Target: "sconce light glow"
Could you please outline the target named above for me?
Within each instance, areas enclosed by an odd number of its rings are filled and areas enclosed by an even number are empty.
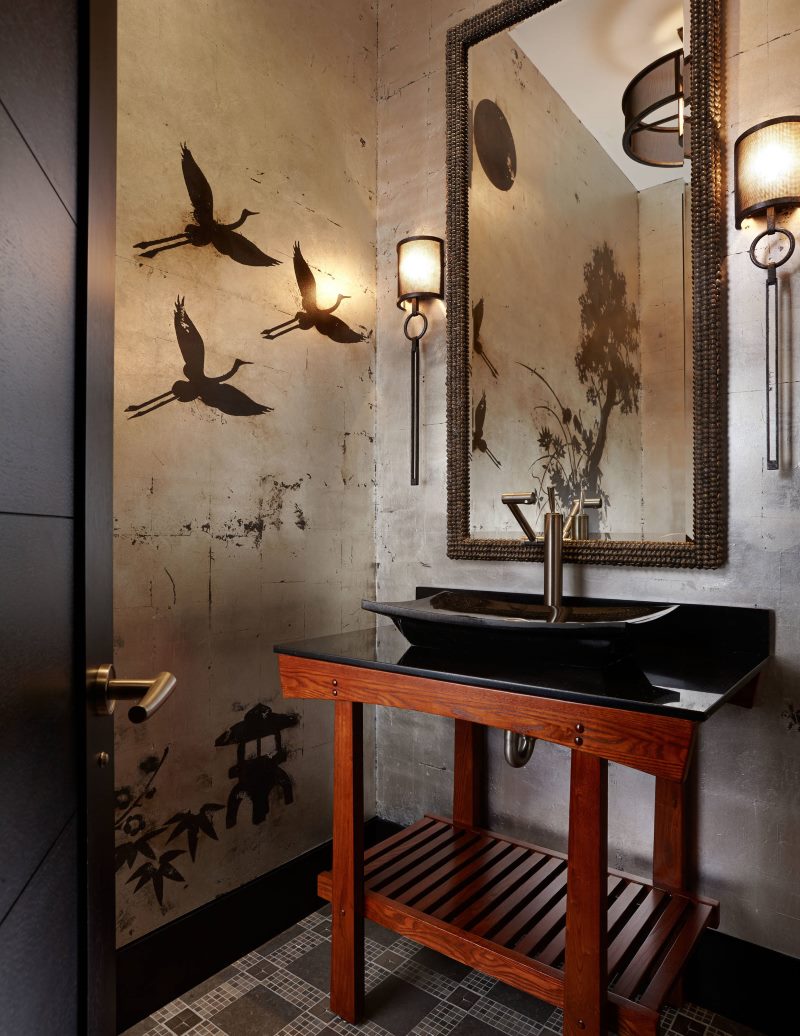
[[[400,240],[397,245],[398,263],[398,304],[414,299],[442,298],[444,293],[443,278],[443,265],[444,243],[442,238],[421,235]]]
[[[768,210],[800,206],[800,115],[772,119],[750,128],[737,139],[734,149],[735,181],[736,227],[740,229],[743,220]]]
[[[741,228],[743,219],[761,216],[766,217],[766,229],[757,234],[749,248],[750,259],[756,267],[766,272],[765,292],[766,442],[766,465],[768,470],[778,470],[780,465],[781,419],[780,394],[780,373],[781,339],[778,269],[789,261],[795,251],[795,237],[787,226],[776,226],[776,211],[800,207],[800,116],[789,116],[771,119],[748,129],[734,142],[735,220],[737,229]],[[785,249],[775,256],[770,247],[775,238],[783,239]]]
[[[398,269],[398,307],[404,309],[407,302],[411,302],[411,311],[404,321],[404,335],[411,344],[411,426],[410,479],[411,485],[419,485],[419,393],[420,377],[419,344],[428,327],[427,317],[419,310],[420,300],[442,299],[444,295],[444,241],[438,237],[427,235],[418,235],[400,240],[397,245]]]

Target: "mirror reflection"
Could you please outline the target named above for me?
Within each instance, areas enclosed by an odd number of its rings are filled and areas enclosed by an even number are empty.
[[[574,537],[685,542],[692,530],[691,166],[688,15],[675,0],[562,0],[554,6],[470,48],[472,139],[469,215],[471,323],[471,529],[473,536],[521,538],[525,522],[540,537],[549,488],[554,488],[558,507],[566,516],[582,498],[591,504],[570,527]]]

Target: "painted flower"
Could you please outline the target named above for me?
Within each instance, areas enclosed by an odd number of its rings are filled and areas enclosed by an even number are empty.
[[[132,789],[128,786],[115,789],[115,805],[117,810],[124,810],[130,805],[133,799]]]
[[[143,814],[139,813],[129,815],[126,819],[123,825],[123,829],[127,835],[132,836],[143,830],[145,826],[145,818]]]

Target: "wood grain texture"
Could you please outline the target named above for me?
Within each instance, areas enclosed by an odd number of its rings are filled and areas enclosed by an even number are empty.
[[[606,908],[607,886],[607,762],[579,752],[573,752],[571,761],[565,961],[564,974],[564,1036],[606,1036],[607,983],[606,974],[607,927]]]
[[[512,981],[508,970],[520,958],[550,968],[565,982],[563,965],[567,944],[567,864],[563,854],[534,850],[494,833],[460,827],[445,819],[428,816],[393,837],[368,855],[373,872],[365,876],[365,913],[369,916],[374,896],[383,911],[391,903],[396,917],[412,917],[416,933],[424,932],[429,921],[435,930],[430,943],[420,934],[412,936],[447,953],[445,934],[465,944],[479,947],[484,971],[490,950],[498,951],[504,981]],[[610,872],[599,877],[600,903],[596,905],[596,916],[604,912],[607,931],[613,938],[607,955],[608,966],[600,984],[602,996],[625,989],[627,997],[618,1003],[633,1007],[640,998],[650,1005],[643,1016],[634,1012],[633,1022],[650,1033],[653,1012],[657,1012],[705,925],[715,922],[716,904],[659,889],[624,872]],[[322,898],[332,898],[331,873],[319,876],[318,889]],[[603,762],[581,755],[582,765],[604,768]],[[591,842],[594,855],[600,859],[599,840]],[[573,870],[585,871],[585,860],[579,860]],[[598,827],[588,824],[586,840]]]
[[[485,728],[479,725],[456,719],[454,725],[453,807],[453,822],[473,827],[482,825],[485,821],[484,795],[485,789]]]
[[[354,1024],[360,1020],[364,1002],[364,945],[363,882],[364,862],[363,839],[363,709],[360,704],[340,701],[336,703],[334,733],[334,786],[331,979],[330,1007],[332,1011]]]
[[[678,782],[656,777],[653,848],[653,882],[660,887],[675,890],[685,890],[687,873],[687,787],[685,782]]]
[[[423,712],[504,729],[510,729],[647,772],[675,780],[685,778],[691,756],[696,724],[689,720],[603,706],[583,704],[415,676],[280,654],[279,663],[283,693],[286,698],[310,698],[357,701]],[[581,746],[575,746],[576,735],[582,738]],[[577,724],[584,728],[578,735]]]

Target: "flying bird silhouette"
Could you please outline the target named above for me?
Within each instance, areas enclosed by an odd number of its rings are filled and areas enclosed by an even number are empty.
[[[134,248],[147,250],[140,253],[141,257],[152,258],[160,252],[190,244],[196,247],[212,244],[217,251],[244,265],[262,267],[278,265],[280,261],[265,254],[254,244],[236,231],[248,217],[259,214],[243,208],[239,220],[229,224],[220,223],[214,218],[212,189],[187,146],[182,144],[182,171],[187,190],[192,203],[195,222],[187,225],[183,232],[159,239],[136,243]]]
[[[473,351],[483,359],[495,379],[498,379],[498,370],[488,358],[485,352],[480,336],[480,332],[484,315],[484,300],[482,296],[472,308],[473,318]]]
[[[130,419],[148,414],[172,401],[189,402],[199,399],[206,405],[231,416],[252,416],[266,413],[275,409],[257,403],[247,395],[234,387],[223,383],[228,381],[241,367],[251,363],[237,358],[228,373],[215,377],[208,377],[204,372],[205,349],[203,340],[184,308],[184,298],[178,297],[175,304],[174,325],[179,347],[184,360],[183,371],[188,380],[175,382],[170,390],[137,405],[128,406],[125,412],[133,412]]]
[[[489,448],[485,440],[483,431],[487,407],[485,390],[475,409],[472,444],[472,450],[481,452],[487,455],[497,468],[501,468],[501,463]]]
[[[294,317],[262,332],[264,338],[271,340],[298,329],[307,330],[314,328],[321,334],[338,343],[345,344],[364,341],[364,335],[355,331],[339,318],[332,315],[344,299],[351,297],[339,294],[336,302],[330,307],[326,308],[318,306],[316,280],[301,251],[299,243],[295,241],[293,259],[295,273],[302,300],[303,308],[296,313]]]

